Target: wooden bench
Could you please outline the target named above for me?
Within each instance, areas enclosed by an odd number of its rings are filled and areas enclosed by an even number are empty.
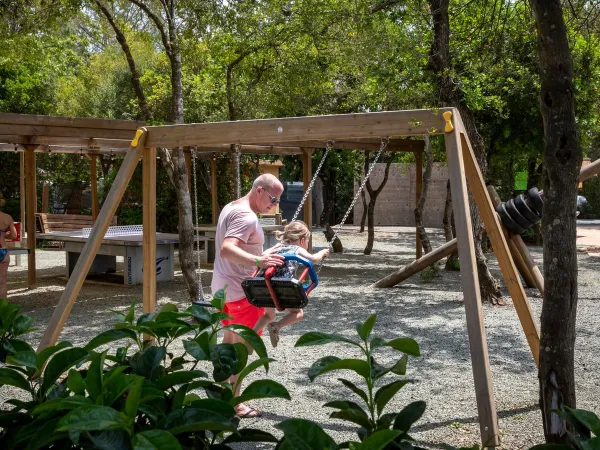
[[[70,231],[93,227],[94,223],[93,217],[89,215],[58,214],[46,213],[36,213],[36,219],[38,231],[44,233]],[[114,226],[118,224],[116,215],[111,221],[110,226]]]

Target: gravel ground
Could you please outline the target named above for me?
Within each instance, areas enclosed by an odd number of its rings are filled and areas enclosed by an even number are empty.
[[[315,330],[355,336],[354,324],[377,312],[378,317],[374,333],[386,339],[412,336],[420,345],[422,357],[410,359],[407,376],[417,382],[404,388],[388,407],[388,411],[398,411],[410,401],[424,400],[428,403],[425,415],[415,426],[412,434],[423,447],[439,448],[440,442],[456,446],[479,443],[479,429],[459,273],[442,273],[431,282],[425,282],[418,274],[393,289],[379,290],[369,288],[371,283],[414,259],[414,235],[412,229],[397,227],[377,228],[374,250],[370,257],[362,254],[367,234],[358,234],[355,226],[341,234],[346,253],[333,255],[326,263],[320,275],[320,283],[305,311],[305,320],[283,331],[279,347],[271,349],[268,337],[264,337],[271,356],[275,358],[268,376],[286,386],[292,395],[292,400],[263,400],[251,404],[265,412],[262,418],[245,420],[243,425],[265,429],[279,435],[274,425],[289,417],[309,418],[318,422],[339,442],[355,438],[355,429],[344,422],[328,418],[329,408],[321,408],[326,401],[348,398],[348,392],[336,379],[340,374],[324,375],[311,384],[306,374],[311,364],[320,357],[331,354],[341,357],[360,357],[353,349],[338,345],[294,349],[294,343],[303,333]],[[504,449],[522,449],[543,441],[543,433],[539,409],[537,371],[512,303],[508,297],[506,306],[483,305],[494,388]],[[579,296],[575,366],[579,407],[598,410],[600,385],[600,319],[598,314],[600,258],[579,252]],[[24,313],[32,315],[40,329],[32,335],[33,346],[37,344],[65,285],[64,273],[65,255],[61,250],[37,251],[39,283],[35,289],[26,290],[27,264],[17,268],[11,263],[9,278],[9,299],[22,306]],[[113,320],[111,310],[124,310],[134,299],[142,299],[142,286],[128,287],[86,282],[73,309],[61,337],[74,343],[85,344],[93,335],[112,326]],[[158,284],[159,303],[172,302],[186,308],[185,284],[177,266],[175,282]],[[526,289],[536,321],[541,311],[541,296],[533,289]],[[382,352],[379,363],[392,363],[394,353]],[[438,230],[430,230],[435,246],[440,245],[443,238]],[[326,245],[322,233],[315,233],[315,248]],[[541,261],[541,248],[532,247],[531,252],[536,261]],[[203,270],[203,282],[208,286],[211,276],[210,270]],[[491,260],[491,269],[496,276],[500,276],[496,261]],[[6,388],[0,391],[0,402],[9,394]],[[253,378],[264,378],[264,372],[259,372]],[[358,382],[349,372],[344,377]],[[264,448],[253,445],[238,448]]]

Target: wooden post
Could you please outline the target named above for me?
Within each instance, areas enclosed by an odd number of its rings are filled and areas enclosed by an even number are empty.
[[[136,136],[124,159],[114,180],[110,190],[103,204],[98,217],[86,242],[47,327],[39,345],[38,352],[47,347],[56,343],[90,268],[112,219],[115,214],[120,202],[143,151],[147,134],[146,129],[142,128],[136,132]]]
[[[143,180],[143,310],[145,314],[156,311],[156,148],[145,148],[142,162]],[[145,339],[150,339],[147,335]]]
[[[42,202],[42,213],[48,213],[49,201],[49,184],[45,182],[43,183]]]
[[[481,438],[484,445],[494,447],[500,444],[498,423],[494,396],[481,301],[477,267],[476,263],[470,213],[468,202],[464,163],[461,150],[458,129],[445,133],[445,140],[453,205],[457,234],[457,238],[461,275],[473,373],[479,417]],[[457,116],[458,112],[454,110],[453,115]]]
[[[313,177],[312,168],[312,156],[313,148],[302,148],[303,185],[304,194],[308,188]],[[312,232],[312,191],[306,199],[303,207],[304,211],[303,218],[308,228]],[[312,233],[309,245],[309,251],[312,251]]]
[[[210,158],[211,170],[211,189],[212,211],[212,224],[217,225],[219,215],[218,198],[217,173],[217,168],[216,155],[214,155]]]
[[[27,245],[29,250],[28,261],[28,286],[30,287],[36,284],[36,259],[35,255],[36,243],[36,221],[35,214],[37,202],[36,185],[36,159],[34,151],[37,146],[33,145],[26,145],[25,167],[26,171],[26,215],[27,237]]]
[[[540,340],[537,325],[533,318],[530,306],[519,278],[497,215],[485,185],[484,180],[465,133],[461,132],[462,152],[464,157],[467,179],[495,254],[509,293],[513,300],[514,305],[536,364],[539,365]]]
[[[21,238],[26,237],[26,202],[25,173],[25,155],[24,151],[19,153],[20,161],[20,211],[21,233]]]
[[[97,219],[99,206],[98,203],[97,175],[97,155],[90,155],[90,175],[91,187],[92,217],[94,221]]]
[[[188,188],[193,200],[193,191],[192,172],[191,153],[192,149],[188,147],[188,151],[184,152],[186,166],[187,170],[188,180]]]
[[[420,199],[422,194],[423,182],[423,157],[421,151],[414,152],[416,162],[415,166],[416,170],[416,201],[415,205],[417,205]],[[422,245],[420,236],[417,229],[416,231],[416,257],[417,259],[421,258],[422,254]]]

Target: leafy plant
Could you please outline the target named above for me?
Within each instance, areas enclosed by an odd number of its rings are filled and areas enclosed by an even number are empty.
[[[569,440],[573,445],[559,444],[543,444],[534,446],[529,450],[568,450],[574,448],[580,450],[595,450],[600,449],[600,420],[596,414],[588,410],[570,408],[566,406],[561,410],[552,410],[565,420],[572,426],[572,430],[568,435]]]
[[[17,338],[32,331],[31,325],[34,320],[29,316],[20,314],[20,307],[16,305],[10,305],[6,299],[0,299],[0,362],[5,362],[9,352],[13,352],[27,344]]]
[[[134,304],[126,313],[116,312],[118,321],[114,328],[98,334],[84,347],[74,347],[68,342],[63,342],[36,353],[28,343],[14,338],[28,330],[31,320],[18,314],[18,309],[2,301],[0,311],[3,328],[3,346],[6,350],[6,366],[0,368],[0,386],[10,386],[26,394],[5,401],[0,412],[0,447],[4,449],[77,448],[136,449],[229,448],[229,442],[246,441],[278,442],[274,436],[259,430],[238,428],[239,421],[235,415],[234,406],[244,401],[260,398],[291,398],[286,388],[272,380],[254,380],[234,399],[234,386],[224,381],[233,374],[239,374],[238,384],[252,372],[264,365],[266,371],[270,362],[263,341],[252,329],[239,325],[220,326],[220,321],[227,317],[222,311],[225,293],[218,291],[211,303],[220,311],[212,312],[194,305],[181,312],[172,304],[164,305],[159,312],[143,314],[134,321]],[[222,328],[231,329],[242,336],[259,358],[247,365],[249,349],[243,344],[215,344],[215,335]],[[175,340],[184,337],[182,354],[175,354],[171,347]],[[212,365],[212,377],[199,368],[201,364]],[[105,344],[123,342],[117,349],[104,349]]]
[[[328,344],[334,342],[349,344],[360,349],[365,358],[359,359],[341,359],[336,356],[326,356],[313,363],[307,374],[312,382],[319,376],[333,371],[350,370],[359,375],[364,382],[364,389],[344,378],[337,378],[341,383],[360,399],[360,403],[346,399],[331,401],[323,406],[335,409],[329,417],[351,422],[359,427],[357,431],[360,442],[343,442],[338,448],[367,449],[420,449],[411,443],[412,439],[408,433],[411,427],[423,414],[426,406],[424,401],[412,402],[399,412],[384,413],[385,408],[398,392],[413,380],[401,378],[406,374],[408,356],[420,356],[419,345],[411,338],[399,338],[387,341],[379,337],[370,337],[376,320],[376,315],[372,315],[363,323],[355,324],[359,340],[350,339],[340,335],[317,332],[310,332],[300,337],[296,343],[296,347]],[[391,348],[404,354],[392,365],[386,367],[376,362],[373,352],[383,348]],[[396,375],[398,379],[391,380],[383,378],[389,374]],[[284,443],[290,440],[284,429]]]

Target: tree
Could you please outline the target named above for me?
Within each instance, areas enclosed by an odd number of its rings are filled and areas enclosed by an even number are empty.
[[[544,160],[543,175],[546,181],[544,191],[544,213],[542,218],[545,288],[541,319],[540,364],[539,372],[540,398],[546,442],[568,444],[567,425],[563,419],[553,412],[565,406],[576,408],[574,369],[574,354],[576,315],[578,295],[577,282],[576,217],[577,180],[581,166],[582,156],[575,117],[572,59],[560,0],[530,0],[537,30],[540,80],[540,103],[544,125]]]
[[[425,254],[429,253],[432,249],[427,233],[423,224],[422,216],[430,183],[433,165],[433,153],[430,141],[429,136],[425,136],[425,148],[426,164],[423,176],[423,186],[421,195],[414,211],[416,228]],[[417,171],[421,169],[417,167]]]
[[[366,179],[365,186],[369,195],[369,200],[367,208],[367,227],[368,237],[366,246],[363,253],[366,255],[370,255],[372,251],[374,242],[374,212],[377,198],[385,186],[388,180],[390,168],[392,163],[394,154],[388,151],[386,164],[383,178],[379,186],[374,190],[372,186],[370,177]],[[369,151],[365,151],[364,160],[364,171],[366,177],[369,172]]]

